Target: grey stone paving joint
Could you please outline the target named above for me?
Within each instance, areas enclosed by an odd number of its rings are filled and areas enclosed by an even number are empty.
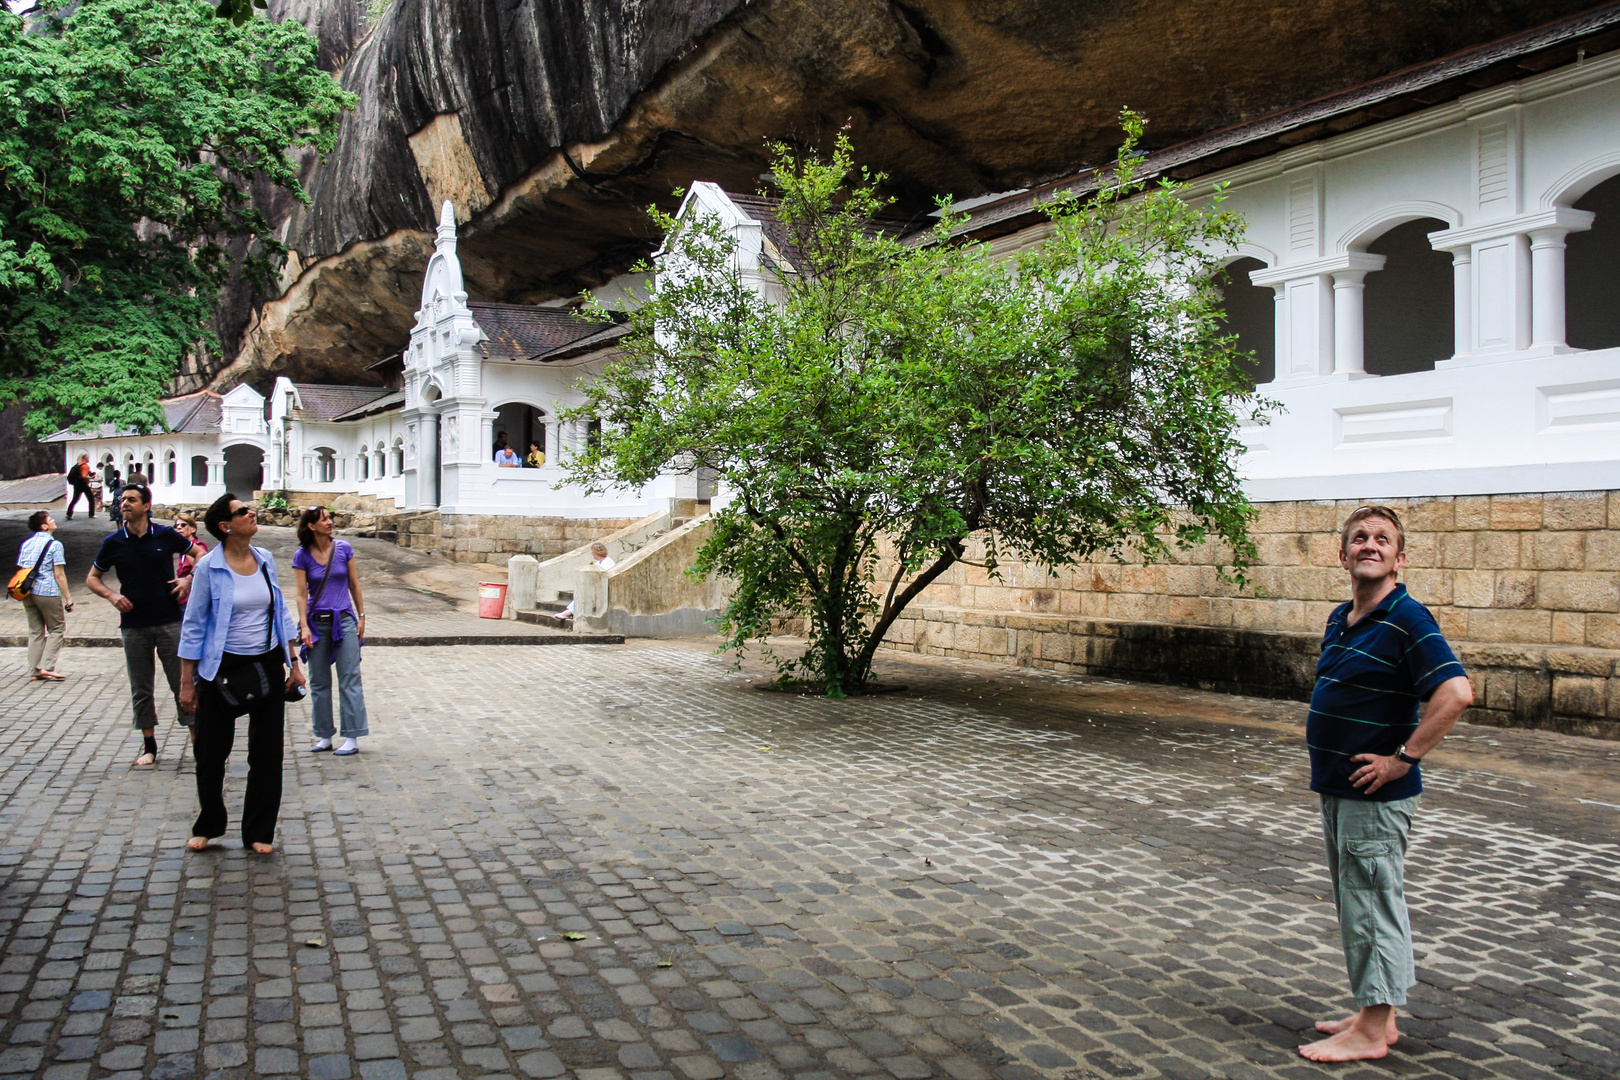
[[[353,760],[302,752],[308,712],[291,709],[278,855],[182,852],[195,804],[182,732],[165,723],[160,767],[133,770],[121,669],[42,688],[7,674],[0,722],[0,1078],[306,1077],[368,1080],[509,1077],[633,1080],[1031,1079],[1320,1077],[1595,1078],[1620,1076],[1620,816],[1600,800],[1556,800],[1536,776],[1585,770],[1607,783],[1620,776],[1620,750],[1536,733],[1460,732],[1456,767],[1434,770],[1410,868],[1421,978],[1394,1054],[1381,1063],[1318,1067],[1293,1052],[1313,1020],[1348,1008],[1292,705],[1230,706],[1230,725],[1202,715],[1108,714],[1052,704],[1089,681],[900,664],[914,691],[852,703],[757,693],[699,646],[638,642],[621,648],[456,647],[388,650],[367,656],[374,735]],[[246,769],[237,756],[226,783],[234,812]],[[0,652],[7,673],[23,665],[15,650]]]

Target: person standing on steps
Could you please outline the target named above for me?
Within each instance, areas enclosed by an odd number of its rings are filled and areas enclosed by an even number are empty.
[[[293,560],[300,636],[309,670],[314,741],[311,752],[332,751],[336,757],[358,754],[358,739],[369,734],[361,671],[362,646],[365,634],[364,601],[351,544],[333,537],[334,521],[326,507],[304,509],[298,521],[297,532],[300,548]],[[332,667],[335,662],[341,705],[341,745],[333,749]]]
[[[64,641],[66,612],[71,612],[73,605],[67,583],[63,545],[53,537],[58,525],[47,510],[32,513],[28,520],[30,535],[19,547],[18,567],[22,569],[34,568],[38,570],[31,593],[22,600],[29,628],[28,662],[32,681],[63,681],[66,677],[55,670],[56,662]]]
[[[65,515],[67,520],[72,520],[75,508],[81,496],[85,499],[87,516],[94,518],[97,507],[95,496],[91,488],[91,470],[88,454],[81,454],[68,473],[68,480],[72,490],[72,495],[66,509]]]
[[[306,684],[295,652],[297,632],[277,579],[274,558],[267,549],[251,545],[258,529],[255,511],[228,492],[206,510],[203,525],[222,543],[197,561],[191,598],[186,609],[180,642],[182,702],[196,713],[196,779],[199,809],[187,847],[198,852],[225,832],[229,822],[223,794],[224,766],[234,743],[236,717],[248,715],[248,773],[241,826],[243,843],[259,855],[272,853],[282,791],[282,761],[286,694]]]
[[[161,665],[176,700],[179,724],[191,728],[192,710],[179,702],[180,666],[177,654],[182,608],[194,579],[176,574],[175,557],[188,554],[199,558],[205,550],[170,528],[151,522],[151,492],[142,484],[125,484],[118,499],[124,525],[104,540],[85,582],[90,591],[110,602],[120,613],[120,625],[136,729],[143,735],[143,749],[135,764],[154,765],[157,759],[154,656]],[[102,579],[107,570],[117,571],[120,589],[115,592]]]
[[[1327,1062],[1382,1058],[1399,1037],[1395,1013],[1416,981],[1410,924],[1404,894],[1404,858],[1422,787],[1419,761],[1444,738],[1473,699],[1470,683],[1431,614],[1397,580],[1406,562],[1403,527],[1395,510],[1377,505],[1359,507],[1349,515],[1341,531],[1340,560],[1350,577],[1352,599],[1329,615],[1307,722],[1312,789],[1320,794],[1325,846],[1349,977],[1359,1011],[1351,1017],[1315,1024],[1326,1037],[1298,1048],[1306,1059]]]

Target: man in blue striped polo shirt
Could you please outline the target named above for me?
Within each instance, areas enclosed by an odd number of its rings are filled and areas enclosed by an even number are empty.
[[[1349,1018],[1315,1024],[1328,1037],[1300,1047],[1301,1055],[1319,1062],[1382,1058],[1398,1037],[1395,1011],[1416,981],[1410,927],[1404,895],[1404,856],[1421,789],[1420,759],[1441,741],[1473,698],[1469,681],[1427,608],[1411,598],[1397,576],[1406,563],[1403,527],[1395,510],[1382,506],[1362,506],[1349,515],[1341,532],[1340,562],[1350,575],[1352,599],[1329,616],[1307,723],[1312,789],[1320,794],[1325,844],[1349,976],[1359,1011]]]

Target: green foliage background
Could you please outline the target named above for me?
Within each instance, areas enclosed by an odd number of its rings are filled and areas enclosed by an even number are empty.
[[[270,286],[286,252],[250,198],[254,182],[281,187],[307,202],[289,151],[306,146],[325,153],[334,143],[338,117],[353,99],[316,66],[316,40],[297,22],[221,18],[204,0],[81,0],[62,17],[46,14],[24,18],[0,11],[0,405],[20,398],[32,404],[27,430],[37,436],[62,426],[160,427],[162,398],[181,359],[194,347],[218,348],[208,328],[222,287],[237,272],[261,288]],[[233,261],[227,244],[246,244],[246,258]]]
[[[1254,552],[1246,531],[1253,514],[1236,473],[1238,424],[1260,420],[1265,409],[1240,370],[1234,340],[1220,330],[1220,259],[1241,237],[1242,222],[1218,206],[1193,206],[1170,184],[1147,186],[1137,178],[1140,120],[1128,113],[1122,118],[1131,140],[1096,192],[1051,203],[1052,234],[1042,245],[1005,260],[951,237],[961,219],[946,212],[928,243],[901,241],[881,221],[880,177],[854,170],[849,143],[841,139],[829,160],[776,151],[772,177],[779,193],[777,252],[759,269],[744,264],[731,225],[714,214],[652,215],[666,235],[655,288],[639,299],[619,360],[585,388],[589,401],[573,415],[604,418],[603,438],[572,463],[574,478],[594,488],[644,484],[666,469],[711,469],[735,498],[720,512],[695,572],[722,574],[737,583],[722,629],[734,649],[768,635],[783,616],[802,615],[810,638],[805,654],[782,663],[783,676],[838,694],[860,691],[888,627],[928,584],[965,557],[970,536],[983,539],[990,573],[1009,557],[1058,568],[1102,553],[1160,559],[1175,547],[1222,540],[1239,574]]]

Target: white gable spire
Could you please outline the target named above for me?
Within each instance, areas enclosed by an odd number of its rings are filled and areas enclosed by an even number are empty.
[[[457,252],[457,232],[454,207],[447,199],[442,206],[436,233],[435,250],[426,270],[418,315],[419,324],[432,323],[436,317],[449,313],[446,307],[457,312],[465,311],[466,296],[462,272]]]

